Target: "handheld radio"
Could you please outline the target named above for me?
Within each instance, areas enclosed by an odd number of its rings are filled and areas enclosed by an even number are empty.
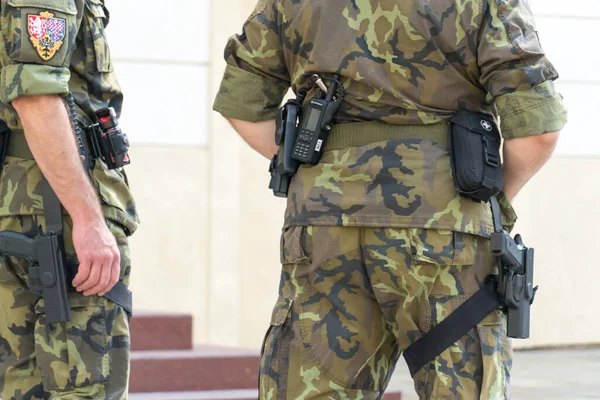
[[[327,138],[335,115],[339,110],[344,98],[344,91],[342,86],[339,81],[339,77],[336,73],[332,79],[325,79],[332,82],[329,89],[318,75],[313,75],[313,79],[320,88],[319,94],[308,103],[305,107],[298,134],[294,146],[292,154],[292,158],[302,163],[316,165],[319,161],[322,155],[324,149],[323,145]]]

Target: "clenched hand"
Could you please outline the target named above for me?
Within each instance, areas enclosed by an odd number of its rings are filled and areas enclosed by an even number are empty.
[[[73,242],[78,259],[80,263],[78,272],[73,281],[73,286],[80,292],[87,296],[97,294],[102,296],[112,289],[119,280],[120,274],[120,255],[115,238],[111,233],[103,219],[96,218],[90,222],[89,221],[79,222],[73,221]]]

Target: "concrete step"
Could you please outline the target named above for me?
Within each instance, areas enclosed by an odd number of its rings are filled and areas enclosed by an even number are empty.
[[[131,333],[131,341],[132,351],[184,350],[192,350],[192,316],[187,314],[145,312],[141,311],[135,313],[130,325]]]
[[[187,392],[155,393],[131,394],[129,397],[130,400],[256,400],[258,397],[258,390],[224,390],[222,391],[209,391]],[[397,392],[387,393],[383,396],[383,400],[401,400],[401,394]]]
[[[252,389],[256,389],[258,376],[259,356],[258,352],[211,346],[197,346],[194,350],[164,351],[140,351],[132,352],[131,361],[130,392],[135,393],[197,391]]]
[[[129,395],[129,400],[256,400],[258,397],[258,390],[252,390],[249,389],[245,390],[208,390],[201,392],[174,392],[152,393],[135,393]]]
[[[258,390],[223,390],[221,391],[206,391],[186,392],[154,393],[145,393],[129,394],[129,400],[256,400],[258,397]]]

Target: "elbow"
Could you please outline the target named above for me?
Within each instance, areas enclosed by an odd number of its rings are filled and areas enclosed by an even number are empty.
[[[516,146],[527,145],[531,147],[536,148],[544,149],[548,148],[552,149],[557,145],[560,131],[555,131],[557,132],[552,132],[519,138],[507,139],[506,144],[510,146]]]
[[[510,153],[514,152],[525,155],[526,154],[532,155],[537,154],[552,154],[558,142],[559,132],[558,131],[531,136],[506,140],[504,146],[505,151]]]
[[[560,131],[546,133],[539,135],[533,137],[538,147],[544,149],[553,150],[556,146],[558,142]]]

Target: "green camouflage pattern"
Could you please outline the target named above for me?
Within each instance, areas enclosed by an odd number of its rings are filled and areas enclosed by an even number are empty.
[[[35,297],[28,289],[28,271],[31,263],[20,259],[5,256],[0,262],[0,313],[2,320],[0,327],[0,397],[5,400],[127,400],[130,340],[128,318],[121,307],[99,296],[86,297],[75,291],[68,293],[74,319],[68,323],[46,324],[43,300]],[[35,234],[37,225],[45,226],[44,216],[15,216],[0,218],[0,229]],[[121,281],[129,285],[131,266],[127,237],[121,225],[109,221],[109,228],[117,240],[121,256]],[[75,254],[71,238],[72,221],[65,218],[65,248],[69,259],[74,260]]]
[[[359,226],[368,227],[412,227],[449,230],[488,237],[494,230],[491,209],[487,203],[477,203],[458,195],[451,172],[449,148],[429,140],[409,139],[404,140],[378,142],[368,145],[324,152],[318,166],[302,165],[291,182],[285,218],[285,227],[300,225]],[[505,196],[501,193],[500,197],[505,225],[510,229],[516,221],[516,214]]]
[[[2,70],[0,85],[0,119],[5,120],[14,135],[23,135],[23,129],[15,109],[9,104],[13,99],[26,95],[65,94],[72,91],[81,121],[87,124],[95,119],[95,111],[104,107],[113,107],[120,114],[123,96],[112,65],[105,30],[109,15],[102,0],[0,0],[0,25],[4,39],[0,44],[0,63]],[[41,190],[41,174],[35,161],[9,157],[0,178],[1,201],[0,206],[0,217],[19,215],[38,215],[42,213]],[[138,218],[133,198],[129,190],[124,171],[108,171],[103,163],[98,161],[94,170],[90,172],[90,179],[98,191],[106,217],[125,226],[129,235],[137,229]],[[61,47],[51,59],[46,61],[38,54],[30,40],[27,25],[27,15],[38,15],[42,12],[49,12],[66,21],[66,34]]]
[[[501,96],[497,98],[496,103],[497,108],[502,111],[501,127],[503,138],[509,139],[532,136],[545,133],[560,131],[564,126],[567,119],[567,110],[562,101],[562,97],[557,91],[552,81],[548,81],[535,86],[531,90],[523,91],[518,91]],[[523,108],[533,105],[527,109]],[[539,131],[543,127],[544,131]]]
[[[517,91],[528,91],[537,85],[555,80],[559,75],[546,57],[538,39],[532,13],[526,0],[414,0],[408,1],[386,0],[358,0],[343,2],[261,0],[244,25],[243,32],[230,38],[225,49],[226,68],[220,90],[214,104],[214,109],[228,117],[253,121],[273,119],[289,87],[296,92],[310,85],[310,77],[314,72],[326,77],[338,72],[346,91],[346,100],[336,118],[337,123],[365,121],[379,121],[391,124],[412,125],[431,124],[450,119],[455,111],[463,109],[491,114],[502,118],[507,111],[502,107],[496,108],[498,98]],[[513,106],[526,113],[529,108],[547,100],[545,96],[537,97],[535,90],[531,95],[512,97]],[[531,119],[529,128],[537,134],[549,131],[566,122],[566,112],[561,112],[559,120],[548,126],[543,119]],[[553,108],[564,110],[561,97],[553,97]]]
[[[78,400],[82,399],[105,400],[126,400],[129,374],[129,328],[128,317],[123,309],[102,297],[94,296],[86,297],[75,291],[68,293],[74,319],[67,323],[47,325],[45,318],[43,300],[37,300],[28,288],[29,261],[4,256],[0,261],[0,372],[0,396],[5,400]],[[71,91],[75,100],[81,122],[88,124],[93,118],[96,109],[111,106],[120,114],[123,96],[112,67],[104,28],[109,21],[103,0],[0,0],[0,26],[4,40],[0,45],[0,63],[2,67],[0,86],[0,118],[7,123],[13,135],[23,135],[23,129],[15,109],[9,104],[12,100],[27,95],[66,94]],[[0,179],[0,230],[10,230],[35,236],[38,225],[44,226],[41,172],[35,160],[13,157],[10,153],[5,162]],[[109,170],[98,160],[89,172],[90,180],[96,190],[111,232],[115,235],[121,255],[121,280],[128,286],[131,268],[127,237],[137,229],[138,217],[124,170]],[[63,44],[52,58],[44,60],[33,46],[27,28],[27,15],[38,15],[44,11],[65,20],[66,32]],[[72,224],[67,215],[65,219],[65,245],[70,262],[77,264],[71,239]]]
[[[486,276],[496,272],[489,248],[489,241],[477,236],[443,230],[379,228],[358,228],[309,226],[287,228],[282,235],[282,273],[279,295],[261,354],[259,388],[261,400],[380,399],[387,386],[395,365],[403,350],[444,319],[480,288]],[[506,318],[496,310],[439,356],[414,375],[415,388],[421,400],[456,399],[510,399],[509,386],[512,357],[511,342],[506,338]]]
[[[291,182],[284,226],[280,293],[263,346],[259,384],[260,399],[380,399],[401,352],[477,292],[486,276],[496,272],[487,240],[493,229],[489,206],[459,197],[454,185],[448,146],[448,122],[456,111],[465,109],[490,115],[499,121],[504,139],[530,136],[562,129],[566,122],[566,110],[553,82],[559,75],[546,57],[538,39],[532,13],[526,0],[355,0],[347,2],[260,0],[240,33],[228,39],[224,55],[227,65],[213,108],[226,117],[254,122],[273,119],[290,87],[295,93],[309,87],[312,73],[326,78],[339,73],[347,96],[332,128],[349,126],[348,131],[363,123],[365,140],[352,147],[328,149],[317,166],[302,165]],[[495,311],[413,377],[420,399],[508,399],[512,357],[503,314]],[[500,195],[504,227],[511,229],[517,217],[504,194]],[[431,134],[445,129],[445,140],[435,141],[428,135],[406,137],[402,132],[425,125]],[[385,131],[383,124],[398,126],[398,138],[367,141]]]

